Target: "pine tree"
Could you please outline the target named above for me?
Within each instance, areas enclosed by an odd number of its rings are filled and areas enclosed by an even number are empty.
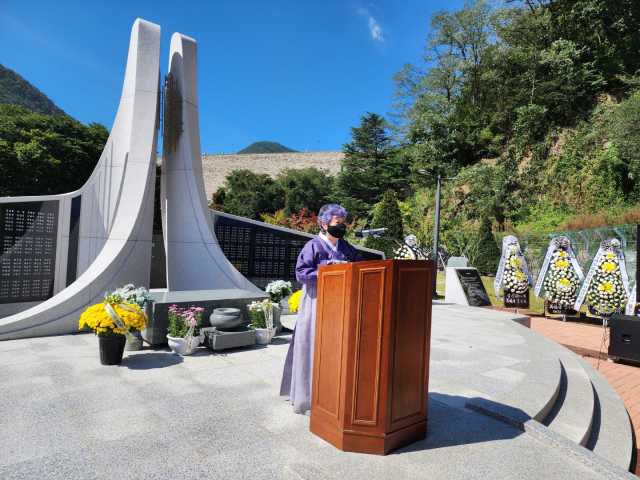
[[[381,204],[378,207],[370,228],[389,228],[388,232],[384,236],[392,237],[404,239],[402,216],[397,200],[395,192],[390,189],[384,193]],[[398,248],[397,243],[392,241],[377,239],[370,236],[365,239],[365,247],[383,251],[389,259],[392,255],[392,248]]]
[[[495,238],[492,232],[492,221],[486,216],[482,221],[478,234],[478,254],[473,266],[478,269],[479,273],[486,276],[494,276],[496,273],[498,264],[501,256],[501,252],[496,243]]]

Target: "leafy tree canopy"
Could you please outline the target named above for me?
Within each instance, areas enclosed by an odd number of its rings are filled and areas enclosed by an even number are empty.
[[[316,214],[319,212],[321,206],[329,202],[329,198],[331,194],[334,178],[328,175],[328,171],[323,171],[313,167],[302,169],[287,169],[278,175],[276,181],[284,193],[284,216],[289,217],[304,208]]]
[[[390,137],[389,126],[385,118],[377,114],[367,112],[367,115],[361,117],[360,126],[351,128],[352,141],[343,145],[345,156],[342,161],[342,169],[334,184],[334,202],[343,204],[350,213],[362,215],[371,210],[372,206],[380,200],[387,189],[395,189],[402,185],[408,174],[408,169],[403,160],[398,154],[398,149],[393,145]]]
[[[87,181],[99,159],[109,135],[107,128],[98,123],[91,123],[87,126],[67,116],[57,115],[51,116],[32,112],[22,107],[10,105],[0,105],[0,196],[14,196],[58,194],[77,190]]]
[[[225,191],[226,201],[224,211],[233,214],[260,221],[260,215],[264,213],[274,213],[284,207],[284,193],[279,185],[268,174],[257,174],[248,170],[234,170],[225,179]]]

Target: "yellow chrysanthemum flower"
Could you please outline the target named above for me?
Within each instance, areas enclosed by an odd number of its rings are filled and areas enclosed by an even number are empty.
[[[562,278],[558,283],[563,286],[567,286],[571,284],[571,281],[566,278]]]
[[[610,262],[607,262],[602,265],[602,269],[608,272],[611,272],[615,270],[616,266],[614,263]]]
[[[606,293],[609,293],[613,291],[614,290],[614,286],[610,283],[609,282],[605,282],[605,283],[601,285],[598,287],[600,291],[602,291]]]
[[[609,259],[611,259],[615,258],[615,255],[613,253],[609,253],[605,256]]]
[[[559,260],[555,262],[555,265],[559,267],[560,268],[565,268],[569,266],[569,262],[568,262],[564,260]]]
[[[299,306],[301,295],[301,290],[300,290],[291,295],[291,296],[288,301],[290,311],[294,312],[298,312]]]
[[[567,253],[563,251],[561,251],[558,256],[561,258],[565,258],[567,255]]]
[[[79,329],[88,328],[97,333],[103,333],[111,330],[115,333],[124,334],[125,332],[117,328],[112,319],[104,308],[105,302],[89,307],[81,316],[79,323]],[[144,330],[148,320],[146,315],[140,311],[132,311],[124,309],[117,304],[110,304],[128,329]],[[139,308],[135,305],[124,302],[122,304],[132,307]]]

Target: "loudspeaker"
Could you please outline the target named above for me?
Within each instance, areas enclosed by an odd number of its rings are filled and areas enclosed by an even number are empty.
[[[614,357],[638,361],[640,361],[640,317],[617,314],[609,318],[610,333],[608,354]]]

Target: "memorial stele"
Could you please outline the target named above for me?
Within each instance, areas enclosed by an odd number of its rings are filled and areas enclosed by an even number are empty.
[[[161,91],[160,58],[160,26],[138,18],[133,25],[121,98],[112,130],[95,170],[83,187],[74,192],[58,195],[0,198],[0,225],[2,237],[0,264],[0,340],[63,334],[77,332],[80,314],[89,306],[101,302],[105,292],[129,283],[149,288],[149,281]],[[177,33],[171,39],[168,78],[173,88],[169,110],[165,109],[165,122],[170,121],[171,142],[164,141],[161,195],[164,237],[167,259],[167,291],[215,290],[226,289],[246,292],[248,297],[263,292],[245,278],[229,263],[218,244],[207,204],[202,171],[198,108],[197,45],[194,40]]]

